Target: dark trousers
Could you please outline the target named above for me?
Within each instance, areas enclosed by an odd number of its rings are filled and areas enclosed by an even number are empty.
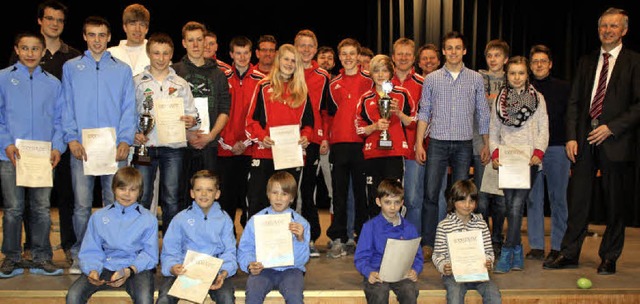
[[[191,177],[199,170],[209,170],[214,173],[218,174],[217,169],[217,147],[211,143],[201,150],[188,146],[185,150],[184,155],[182,175],[179,191],[181,198],[179,202],[179,211],[184,209],[191,205],[192,199],[190,193],[191,186],[190,181]]]
[[[357,235],[359,234],[364,223],[368,218],[368,214],[366,196],[366,184],[364,159],[362,149],[363,143],[337,143],[331,145],[331,152],[328,157],[332,167],[331,171],[333,188],[332,206],[333,212],[333,219],[330,226],[327,230],[327,236],[332,240],[340,239],[344,243],[348,241],[349,237],[347,234],[347,200],[349,189],[349,184],[351,180],[354,195],[355,205],[355,218],[354,229]]]
[[[595,183],[601,183],[602,187],[604,204],[606,211],[606,227],[598,253],[601,258],[615,261],[619,258],[624,244],[625,232],[625,213],[629,210],[624,206],[633,199],[633,192],[634,178],[633,171],[635,167],[633,162],[614,162],[607,158],[602,147],[588,146],[585,150],[579,151],[575,164],[571,166],[573,170],[568,187],[568,225],[562,243],[562,254],[571,259],[579,259],[582,245],[586,235],[589,222],[589,214],[593,201],[594,196],[591,190],[597,188]],[[597,169],[601,169],[601,178],[596,177]]]
[[[273,159],[252,159],[247,194],[247,202],[248,202],[246,219],[249,220],[252,216],[270,205],[268,198],[266,194],[267,188],[267,183],[270,177],[277,171],[285,171],[292,174],[295,180],[299,182],[301,167],[284,169],[275,171]],[[296,201],[295,196],[292,201]]]
[[[300,183],[299,191],[302,204],[301,205],[301,215],[310,223],[310,238],[312,242],[320,238],[321,230],[315,198],[315,193],[317,177],[316,173],[318,168],[320,153],[319,154],[320,145],[315,143],[310,143],[306,150],[305,164],[302,171],[302,175]]]
[[[56,167],[54,175],[54,181],[51,198],[52,205],[57,205],[59,214],[59,220],[61,247],[65,250],[71,249],[71,248],[76,242],[76,238],[72,220],[74,208],[74,200],[73,189],[71,180],[70,157],[72,157],[70,151],[68,150],[62,154],[60,161]]]
[[[218,167],[221,180],[220,185],[221,193],[219,202],[223,210],[228,213],[232,220],[235,222],[236,210],[241,207],[243,215],[241,219],[241,223],[244,228],[246,221],[246,214],[247,186],[251,160],[251,156],[245,155],[236,155],[238,156],[218,157]],[[235,235],[235,226],[234,233]]]
[[[402,181],[404,176],[404,159],[400,156],[395,156],[393,157],[387,157],[373,158],[365,160],[366,170],[367,194],[367,199],[369,214],[369,218],[372,218],[376,216],[380,213],[380,207],[376,204],[377,190],[378,186],[382,181],[382,180],[387,178]]]

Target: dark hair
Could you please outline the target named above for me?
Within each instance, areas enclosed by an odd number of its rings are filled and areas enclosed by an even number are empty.
[[[539,44],[531,47],[529,56],[529,60],[531,60],[533,55],[537,53],[542,53],[546,54],[549,60],[549,61],[553,61],[552,58],[552,54],[550,48],[545,45]]]
[[[198,30],[200,30],[203,32],[203,36],[207,33],[207,29],[205,25],[201,23],[194,21],[189,21],[183,26],[181,31],[183,40],[185,37],[186,39],[186,32]]]
[[[384,178],[378,186],[377,191],[377,198],[381,199],[385,197],[392,196],[398,196],[402,198],[404,195],[404,189],[402,184],[399,180],[388,178]]]
[[[455,31],[453,31],[446,34],[445,35],[442,39],[442,41],[441,45],[444,49],[445,45],[445,43],[447,40],[454,39],[461,39],[463,46],[464,49],[466,49],[466,42],[463,34],[459,32]]]
[[[418,49],[417,56],[418,58],[422,52],[423,51],[427,49],[434,51],[437,55],[439,58],[440,54],[440,51],[436,45],[432,43],[427,44],[423,45]]]
[[[14,40],[14,46],[18,46],[21,39],[30,37],[35,38],[39,40],[43,47],[43,49],[46,48],[46,44],[44,36],[39,32],[24,31],[26,32],[21,32],[17,34]]]
[[[229,49],[232,53],[235,46],[241,47],[245,47],[248,46],[250,50],[252,47],[252,43],[250,39],[245,36],[237,36],[231,39],[229,46]]]
[[[488,51],[495,48],[496,49],[500,49],[506,57],[509,57],[510,48],[506,41],[505,41],[501,39],[495,39],[488,42],[485,48],[484,54],[487,55]]]
[[[260,43],[265,42],[271,42],[277,45],[277,41],[275,37],[272,35],[261,35],[258,40],[257,42],[258,48],[260,44]]]
[[[318,56],[319,54],[328,53],[332,53],[335,57],[335,52],[332,47],[326,46],[322,46],[318,48],[316,56]]]
[[[267,193],[270,191],[274,184],[274,183],[278,183],[281,187],[284,192],[288,194],[294,199],[295,199],[297,192],[297,183],[293,175],[286,171],[277,171],[270,177],[267,183]]]
[[[147,53],[149,53],[151,45],[154,43],[159,44],[167,44],[172,48],[170,49],[174,50],[174,44],[172,39],[169,35],[165,33],[157,32],[158,33],[154,33],[149,36],[148,41],[146,45],[146,49]]]
[[[58,10],[62,11],[66,19],[68,13],[68,9],[67,6],[60,2],[55,0],[45,0],[38,5],[38,9],[37,14],[38,19],[42,19],[44,17],[44,13],[46,8],[50,8],[54,10]]]
[[[460,180],[454,183],[451,188],[447,193],[447,199],[446,197],[447,205],[447,213],[455,212],[455,202],[465,200],[469,197],[475,202],[477,202],[477,197],[478,193],[477,188],[475,184],[472,179],[468,179],[464,180]]]
[[[95,26],[101,26],[103,25],[107,27],[107,33],[111,34],[111,27],[109,21],[103,17],[99,16],[90,16],[85,19],[83,26],[83,33],[86,33],[86,29],[88,25]]]
[[[199,170],[191,177],[190,182],[191,188],[193,188],[197,179],[208,179],[213,180],[216,186],[216,188],[219,188],[219,182],[220,180],[218,175],[209,170]]]
[[[126,187],[131,185],[133,186],[137,186],[140,191],[138,199],[142,196],[143,192],[143,178],[141,172],[137,169],[130,166],[119,168],[113,177],[112,182],[111,188],[114,193],[117,188]]]
[[[366,56],[372,58],[374,57],[374,53],[373,52],[370,48],[366,47],[362,47],[360,50],[359,55]]]

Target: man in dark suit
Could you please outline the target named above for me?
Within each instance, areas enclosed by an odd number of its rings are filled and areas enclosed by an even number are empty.
[[[634,164],[638,151],[636,145],[635,138],[640,118],[640,54],[622,46],[622,37],[626,35],[628,28],[628,15],[623,9],[611,8],[602,14],[598,22],[598,31],[601,44],[601,49],[583,57],[579,63],[567,109],[567,135],[566,152],[568,157],[573,163],[573,172],[568,189],[569,201],[568,225],[562,244],[561,254],[554,260],[543,263],[545,269],[577,268],[582,244],[587,233],[590,207],[594,196],[587,189],[593,189],[597,181],[602,182],[603,197],[607,212],[606,227],[599,250],[599,255],[602,261],[597,270],[600,275],[614,274],[616,270],[616,262],[622,251],[625,235],[625,206],[633,197]],[[601,179],[596,179],[596,174],[599,169],[601,173]]]

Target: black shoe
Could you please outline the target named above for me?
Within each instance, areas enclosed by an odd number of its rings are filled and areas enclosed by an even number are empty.
[[[557,257],[557,258],[549,262],[544,262],[543,264],[543,268],[546,269],[561,269],[578,268],[578,261],[574,259],[570,259],[561,254]]]
[[[544,261],[546,263],[550,263],[556,259],[557,259],[560,254],[560,251],[555,250],[551,250],[547,256]]]
[[[498,242],[492,242],[492,246],[494,251],[494,255],[497,260],[500,256],[501,255],[502,243]]]
[[[526,255],[526,259],[535,260],[543,260],[544,258],[544,250],[540,249],[531,249]]]
[[[597,273],[600,275],[611,275],[616,273],[616,262],[612,260],[603,260],[597,269]]]

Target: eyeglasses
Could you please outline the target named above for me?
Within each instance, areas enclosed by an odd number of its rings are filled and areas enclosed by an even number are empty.
[[[535,65],[540,64],[548,64],[550,61],[547,59],[542,59],[540,60],[533,60],[532,59],[531,64]]]
[[[60,18],[55,18],[51,16],[43,16],[43,19],[47,20],[49,22],[55,22],[59,23],[64,24],[65,20],[66,19]]]
[[[274,49],[266,49],[262,48],[264,49],[260,49],[261,52],[274,53],[277,51]]]

